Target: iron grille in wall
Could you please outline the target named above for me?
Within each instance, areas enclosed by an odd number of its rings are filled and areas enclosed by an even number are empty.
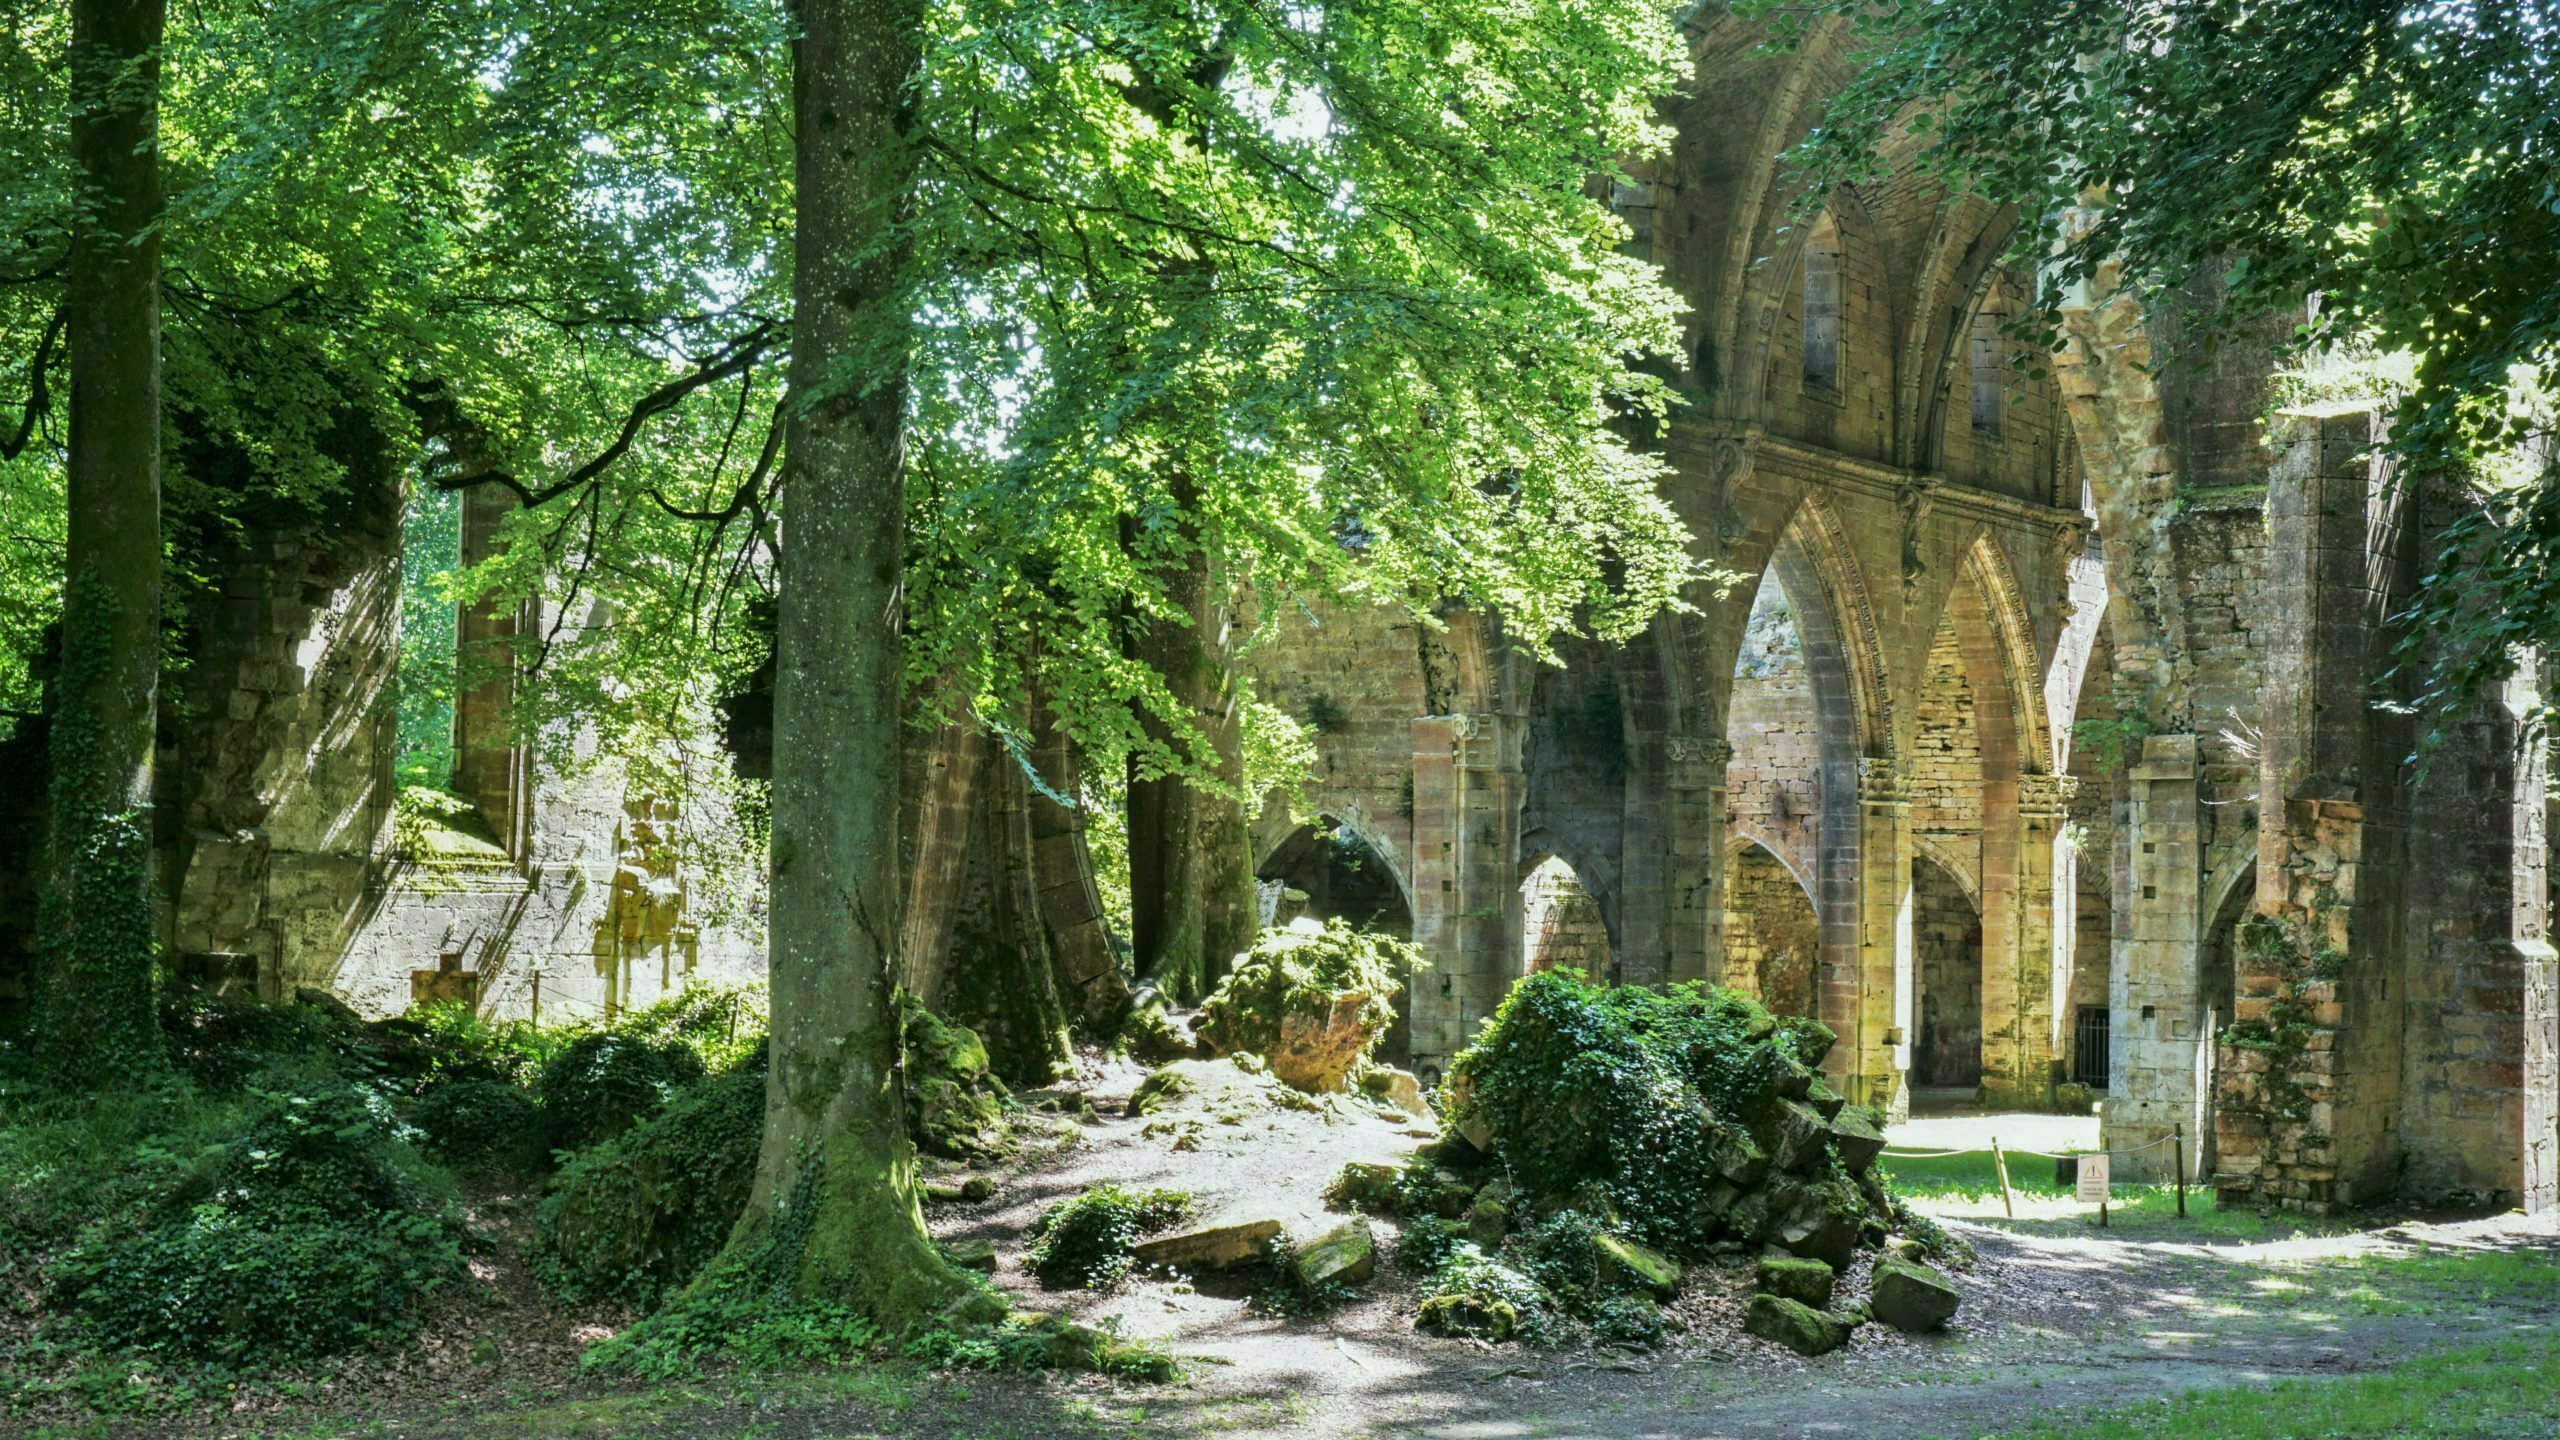
[[[2107,1084],[2109,1064],[2110,1012],[2106,1006],[2079,1006],[2076,1013],[2073,1076],[2075,1083],[2092,1088],[2104,1088]]]

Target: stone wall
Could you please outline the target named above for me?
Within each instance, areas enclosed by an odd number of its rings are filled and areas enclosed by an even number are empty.
[[[1728,872],[1724,931],[1726,984],[1754,995],[1779,1014],[1816,1018],[1820,932],[1810,897],[1795,875],[1764,846],[1747,843],[1736,848]]]
[[[1956,876],[1932,860],[1915,861],[1912,876],[1913,946],[1916,989],[1911,1069],[1914,1086],[1971,1088],[1983,1079],[1983,926],[1977,907]]]
[[[1571,866],[1552,856],[1533,865],[1520,890],[1523,955],[1522,974],[1569,967],[1595,979],[1608,979],[1614,968],[1613,949],[1600,908]]]

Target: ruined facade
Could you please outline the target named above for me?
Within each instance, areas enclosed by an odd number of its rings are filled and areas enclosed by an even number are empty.
[[[1258,844],[1328,826],[1376,850],[1435,965],[1410,999],[1411,1059],[1427,1076],[1463,1046],[1515,978],[1553,952],[1556,870],[1567,869],[1606,930],[1604,977],[1627,984],[1706,977],[1824,1020],[1841,1036],[1828,1064],[1848,1095],[1898,1112],[1918,1087],[2028,1108],[2098,1099],[2120,1176],[2165,1178],[2179,1133],[2190,1174],[2236,1202],[2323,1208],[2397,1194],[2547,1206],[2553,1193],[2555,1027],[2539,738],[2524,731],[2533,668],[2413,771],[2411,725],[2374,701],[2389,669],[2385,629],[2444,498],[2376,467],[2370,406],[2290,414],[2270,401],[2279,319],[2184,364],[2180,317],[2200,296],[2144,308],[2110,283],[2070,297],[2062,352],[2015,365],[2005,331],[2032,279],[2001,270],[2009,219],[1908,176],[1805,200],[1781,160],[1846,74],[1837,35],[1771,54],[1754,28],[1705,9],[1692,23],[1699,71],[1669,155],[1615,197],[1637,240],[1692,301],[1683,406],[1661,439],[1675,502],[1707,559],[1733,576],[1622,649],[1567,642],[1560,666],[1537,663],[1488,616],[1303,611],[1255,661],[1262,693],[1314,723],[1323,760],[1303,814],[1265,816]]]
[[[2188,364],[2180,316],[2202,296],[2143,307],[2107,278],[2068,299],[2059,354],[2019,357],[2007,331],[2033,280],[2001,268],[2012,221],[1911,175],[1806,200],[1782,159],[1846,76],[1836,33],[1782,54],[1710,6],[1692,20],[1698,73],[1667,155],[1615,198],[1635,237],[1692,302],[1677,412],[1659,437],[1671,497],[1719,579],[1625,647],[1565,639],[1547,664],[1487,615],[1314,604],[1284,607],[1248,663],[1259,694],[1306,723],[1321,756],[1299,807],[1266,806],[1253,835],[1267,920],[1330,914],[1413,938],[1431,958],[1391,1043],[1431,1080],[1524,973],[1564,964],[1621,984],[1713,979],[1834,1028],[1833,1076],[1850,1098],[1900,1112],[1919,1089],[2025,1108],[2098,1102],[2124,1178],[2164,1177],[2179,1134],[2191,1175],[2237,1202],[2323,1208],[2397,1194],[2548,1206],[2560,1133],[2541,739],[2523,721],[2541,680],[2531,664],[2414,770],[2412,722],[2374,702],[2390,670],[2387,629],[2447,500],[2376,465],[2369,406],[2283,411],[2269,397],[2279,319]],[[579,759],[580,736],[506,737],[504,681],[466,692],[456,712],[468,830],[396,834],[389,721],[399,588],[396,491],[381,486],[327,522],[254,529],[227,558],[164,727],[163,878],[170,954],[204,978],[275,994],[326,985],[376,1013],[443,996],[502,1013],[582,1017],[648,1001],[691,978],[752,976],[762,961],[751,927],[712,921],[669,856],[684,826],[714,825]],[[1114,996],[1111,950],[1073,819],[963,737],[911,766],[911,952],[1050,946]],[[25,944],[25,847],[32,788],[0,804],[0,958]],[[538,610],[465,616],[465,646],[575,619]],[[493,544],[501,511],[474,495],[465,552]],[[1064,746],[1038,761],[1043,784],[1075,789]],[[1028,870],[987,849],[1019,829]],[[1079,990],[1060,1015],[1107,1012]]]

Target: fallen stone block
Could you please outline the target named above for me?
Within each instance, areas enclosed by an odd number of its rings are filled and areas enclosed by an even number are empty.
[[[1682,1271],[1678,1262],[1643,1245],[1616,1236],[1598,1235],[1593,1241],[1602,1274],[1644,1290],[1658,1300],[1667,1300],[1676,1293]]]
[[[1744,1324],[1745,1332],[1783,1345],[1799,1354],[1809,1357],[1824,1355],[1845,1345],[1858,1324],[1852,1317],[1831,1314],[1783,1297],[1765,1293],[1755,1295],[1748,1306]]]
[[[1817,1309],[1825,1307],[1831,1302],[1836,1282],[1835,1271],[1821,1261],[1790,1256],[1764,1256],[1757,1264],[1755,1275],[1756,1288],[1761,1293],[1775,1295]]]
[[[1137,1263],[1190,1270],[1226,1270],[1263,1259],[1270,1242],[1283,1232],[1282,1221],[1271,1218],[1258,1218],[1192,1228],[1142,1241],[1130,1251]]]
[[[1922,1333],[1942,1328],[1959,1307],[1960,1293],[1943,1275],[1928,1266],[1898,1257],[1879,1261],[1870,1288],[1869,1305],[1876,1319],[1906,1333]]]
[[[1881,1129],[1876,1126],[1868,1112],[1861,1108],[1843,1108],[1830,1122],[1831,1139],[1845,1168],[1853,1175],[1863,1174],[1885,1147],[1886,1139]]]
[[[1417,1077],[1407,1071],[1391,1067],[1378,1067],[1370,1070],[1361,1077],[1360,1086],[1363,1092],[1412,1116],[1427,1118],[1431,1113]]]
[[[1358,1284],[1368,1281],[1375,1274],[1375,1244],[1373,1232],[1366,1220],[1351,1220],[1291,1249],[1288,1262],[1293,1279],[1309,1288],[1329,1283]]]

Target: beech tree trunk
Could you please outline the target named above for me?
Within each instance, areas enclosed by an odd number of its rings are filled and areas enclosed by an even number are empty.
[[[978,1031],[997,1074],[1011,1085],[1045,1087],[1075,1068],[1068,1018],[1057,982],[1037,889],[1029,810],[1030,788],[1022,770],[993,735],[971,737],[982,756],[962,861],[944,881],[958,902],[945,932],[948,958],[941,967],[941,988],[932,1001],[947,1017]]]
[[[73,0],[70,55],[70,145],[80,196],[66,271],[70,376],[68,502],[62,661],[53,693],[49,867],[37,1017],[39,1043],[58,1074],[90,1085],[128,1078],[164,1064],[153,1004],[154,921],[151,811],[161,615],[160,490],[160,183],[157,126],[158,54],[165,18],[163,0]]]
[[[1142,778],[1133,759],[1127,787],[1127,824],[1134,959],[1137,977],[1184,1004],[1201,998],[1205,979],[1199,794],[1179,776]],[[1196,549],[1163,573],[1167,598],[1179,617],[1143,622],[1135,639],[1135,657],[1164,680],[1178,711],[1205,729],[1209,675],[1204,633],[1208,623],[1209,561],[1203,550]],[[1159,716],[1142,711],[1140,728],[1151,739],[1180,750],[1185,744]],[[1197,488],[1177,477],[1173,500],[1188,515],[1197,515]]]
[[[1029,791],[1027,825],[1035,889],[1058,988],[1071,1019],[1097,1038],[1115,1030],[1126,1012],[1130,996],[1106,922],[1085,833],[1080,766],[1073,744],[1045,697],[1035,690],[1031,713],[1031,764],[1042,785]],[[1061,804],[1057,796],[1079,804]]]
[[[912,90],[921,57],[921,0],[802,0],[795,64],[797,222],[792,387],[803,402],[790,420],[779,581],[770,919],[772,1030],[766,1126],[751,1200],[730,1243],[731,1256],[764,1255],[798,1297],[855,1304],[890,1329],[905,1328],[971,1292],[932,1247],[920,1216],[915,1157],[903,1123],[897,944],[900,931],[899,789],[903,519],[901,431],[908,359],[901,230],[914,181]]]
[[[1232,584],[1220,573],[1203,655],[1210,706],[1203,719],[1218,758],[1217,775],[1235,796],[1201,794],[1199,832],[1204,983],[1212,990],[1222,980],[1237,956],[1252,946],[1258,927],[1251,835],[1243,800],[1242,707],[1232,663],[1237,623]]]

